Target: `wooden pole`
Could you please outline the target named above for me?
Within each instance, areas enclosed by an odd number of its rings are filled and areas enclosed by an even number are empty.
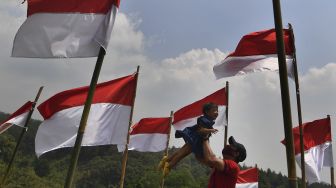
[[[24,128],[23,128],[19,137],[15,148],[9,163],[5,172],[5,174],[2,180],[0,188],[1,186],[2,188],[5,184],[11,168],[19,146],[26,131],[26,129],[30,120],[37,102],[43,89],[43,87],[42,85],[39,89],[34,101],[32,105],[32,109],[29,112],[26,120],[24,124]]]
[[[98,80],[100,72],[106,52],[104,48],[102,46],[99,51],[99,53],[95,67],[91,81],[88,93],[84,107],[80,122],[74,147],[72,151],[72,154],[70,164],[67,175],[65,184],[64,188],[71,188],[73,183],[73,180],[78,160],[82,141],[87,123],[88,118],[95,90]]]
[[[331,181],[331,188],[335,188],[334,175],[334,167],[330,167]]]
[[[294,73],[296,92],[298,118],[299,128],[300,143],[301,163],[301,173],[302,179],[301,186],[302,188],[306,188],[305,162],[304,151],[304,135],[302,125],[302,117],[301,108],[300,91],[298,73],[297,63],[296,54],[295,41],[293,29],[291,24],[289,22],[289,28],[291,36],[291,40],[293,48],[293,63]]]
[[[135,90],[135,94],[133,100],[130,116],[130,120],[128,128],[127,141],[125,147],[125,149],[123,153],[122,162],[121,176],[120,181],[120,188],[123,188],[124,186],[124,181],[126,172],[126,168],[128,156],[128,147],[130,136],[130,128],[132,124],[132,120],[133,116],[134,106],[136,94],[136,88]],[[138,65],[136,73],[136,86],[135,86],[137,89],[137,85],[139,72],[140,67]]]
[[[331,188],[335,188],[334,173],[334,167],[332,167],[334,166],[330,167],[330,171],[331,183]],[[331,123],[330,116],[331,115],[327,115],[327,119],[328,118],[330,123]]]
[[[164,152],[164,156],[167,156],[168,158],[168,153],[170,138],[171,127],[172,125],[174,112],[172,111],[171,110],[169,124],[169,129],[167,141],[166,148]],[[162,174],[161,182],[160,184],[161,186],[159,187],[164,188],[164,182],[165,178]]]
[[[229,103],[229,83],[227,80],[225,89],[226,95],[227,104],[226,107],[226,122],[225,126],[224,139],[224,148],[227,144],[228,130],[228,122],[229,118],[228,120]]]
[[[282,20],[281,15],[280,0],[273,0],[273,4],[274,18],[276,34],[277,48],[278,57],[279,65],[279,73],[280,79],[281,93],[283,113],[284,127],[286,147],[287,166],[288,170],[289,188],[298,188],[297,181],[294,150],[293,138],[292,129],[292,122],[290,105],[290,101],[288,83],[286,60],[285,53],[283,35]]]

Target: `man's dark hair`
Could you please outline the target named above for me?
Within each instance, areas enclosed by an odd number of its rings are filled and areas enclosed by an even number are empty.
[[[212,102],[208,102],[209,103],[205,103],[203,106],[202,110],[203,114],[205,114],[211,109],[215,107],[218,107],[218,105]]]

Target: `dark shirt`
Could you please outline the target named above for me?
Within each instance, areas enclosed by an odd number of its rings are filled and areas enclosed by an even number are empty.
[[[196,127],[198,128],[201,127],[208,129],[213,129],[213,125],[215,124],[215,121],[211,118],[205,115],[203,115],[204,116],[200,116],[198,119],[197,117],[197,123]],[[211,135],[211,133],[210,133],[206,135],[202,135],[202,136],[204,139],[208,139]]]
[[[209,138],[211,134],[207,134],[205,135],[198,132],[198,129],[201,127],[211,129],[215,122],[210,118],[204,115],[198,118],[197,119],[197,124],[191,127],[187,127],[181,131],[182,130],[177,130],[175,134],[175,138],[179,138],[183,137],[183,138],[186,143],[190,144],[192,148],[192,152],[198,157],[204,158],[203,157],[203,142]]]

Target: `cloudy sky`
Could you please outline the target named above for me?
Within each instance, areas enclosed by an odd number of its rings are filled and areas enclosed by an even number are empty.
[[[157,117],[168,116],[171,110],[176,110],[201,98],[225,86],[226,81],[230,81],[229,135],[233,135],[246,146],[248,154],[246,165],[257,165],[264,169],[268,168],[287,174],[285,149],[280,143],[284,136],[279,78],[278,74],[270,72],[252,74],[245,76],[215,80],[211,67],[223,59],[229,52],[234,50],[241,37],[248,33],[274,27],[272,1],[267,0],[249,1],[244,0],[226,1],[219,0],[205,1],[198,0],[166,1],[148,0],[144,1],[132,0],[122,0],[117,18],[103,66],[99,81],[102,82],[133,73],[140,64],[140,75],[134,117],[134,121],[147,117]],[[336,13],[334,9],[336,2],[329,0],[323,2],[314,0],[296,1],[281,1],[284,28],[289,22],[293,25],[296,42],[297,56],[299,67],[303,122],[324,118],[329,114],[334,126],[336,121],[336,54],[335,25]],[[43,101],[60,91],[89,84],[95,63],[96,58],[50,60],[15,58],[10,57],[13,39],[17,30],[25,19],[27,5],[21,5],[21,1],[1,0],[0,5],[0,87],[0,111],[11,113],[28,100],[33,100],[40,85],[45,87],[39,101]],[[223,129],[210,140],[213,148],[219,156],[223,143]],[[297,126],[297,114],[293,81],[289,80],[292,108],[293,125]],[[324,169],[323,180],[329,182],[329,169]],[[183,142],[173,139],[172,145],[180,146]],[[36,112],[34,118],[42,119],[40,115]],[[336,135],[336,129],[333,125],[333,135]],[[297,167],[297,175],[301,176]]]

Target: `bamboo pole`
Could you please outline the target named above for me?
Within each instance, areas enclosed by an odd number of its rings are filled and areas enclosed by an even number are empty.
[[[334,175],[334,167],[330,167],[331,181],[331,188],[335,188]]]
[[[130,128],[132,124],[133,115],[135,99],[136,97],[136,90],[138,89],[135,89],[135,93],[132,104],[133,104],[131,109],[130,118],[129,127],[128,125],[127,141],[125,147],[125,149],[123,153],[122,161],[122,165],[120,183],[120,188],[123,188],[124,186],[124,181],[126,172],[126,168],[128,156],[128,146],[130,138]],[[136,73],[136,84],[135,88],[137,88],[137,86],[139,71],[140,67],[138,65]]]
[[[228,123],[229,119],[228,119],[229,103],[229,83],[227,80],[225,89],[226,95],[227,104],[226,107],[226,122],[224,136],[224,148],[227,144],[228,130]]]
[[[334,167],[332,167],[334,166],[330,167],[330,172],[331,184],[331,188],[335,188],[334,173]],[[330,115],[327,115],[327,117],[329,120],[329,121],[331,125]]]
[[[32,109],[29,112],[26,120],[24,124],[24,128],[23,128],[19,137],[15,148],[9,163],[5,172],[5,174],[2,180],[0,188],[1,186],[2,188],[5,184],[11,168],[19,146],[26,131],[26,129],[30,120],[34,110],[37,102],[43,89],[43,87],[42,85],[39,89],[34,101],[32,105]]]
[[[280,0],[273,0],[273,4],[274,18],[276,34],[277,48],[278,57],[279,65],[279,73],[280,79],[281,93],[283,113],[284,127],[286,147],[287,166],[288,170],[289,188],[298,188],[297,181],[294,150],[293,138],[292,129],[292,121],[290,105],[290,101],[288,83],[287,70],[285,54],[283,35],[282,20],[281,15]]]
[[[291,40],[293,48],[293,63],[294,73],[296,92],[297,110],[298,114],[299,132],[300,139],[300,143],[301,163],[301,174],[302,178],[301,181],[301,186],[302,188],[306,188],[305,162],[304,151],[304,141],[303,137],[304,135],[302,125],[302,117],[301,108],[300,91],[298,74],[297,61],[296,54],[295,41],[293,29],[291,24],[289,22],[289,28],[291,35]]]
[[[169,130],[167,140],[166,148],[164,152],[164,156],[168,157],[168,153],[170,138],[171,127],[172,125],[174,112],[172,110],[170,114],[169,126]],[[162,187],[160,188],[164,188],[164,184],[165,178],[162,174],[161,181],[160,185]]]
[[[74,176],[78,160],[82,141],[87,123],[88,118],[95,90],[98,80],[100,72],[106,52],[104,48],[102,46],[99,51],[99,53],[95,67],[91,81],[88,93],[84,107],[80,122],[74,147],[72,151],[71,161],[70,164],[67,175],[66,180],[64,187],[67,188],[71,188],[73,183]]]

